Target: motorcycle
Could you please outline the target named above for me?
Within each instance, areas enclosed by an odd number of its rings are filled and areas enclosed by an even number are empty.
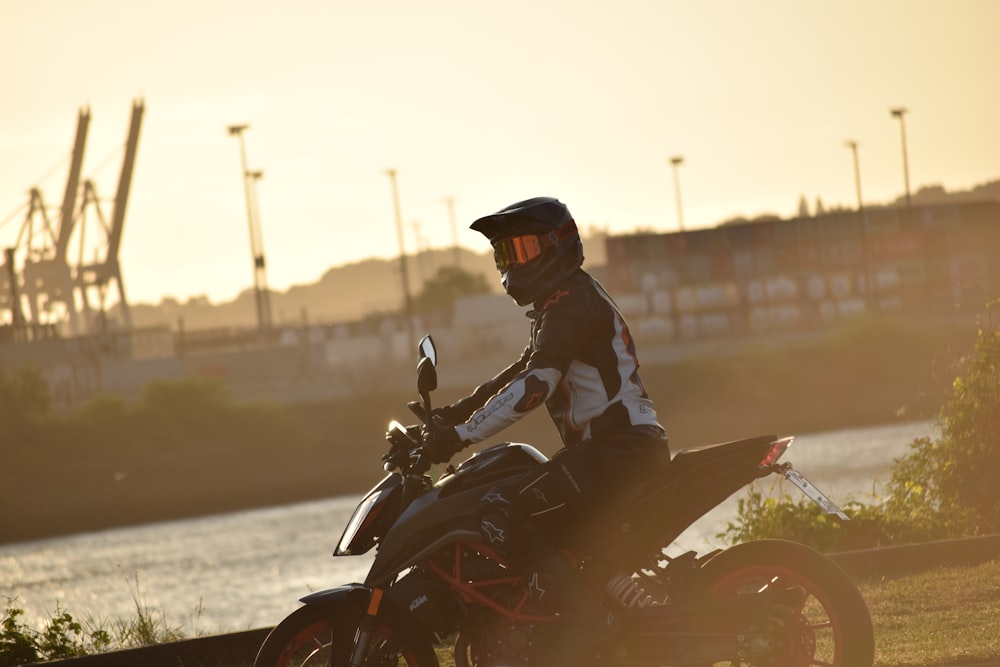
[[[603,609],[618,619],[622,630],[588,662],[635,667],[659,665],[708,667],[712,665],[872,667],[874,659],[874,638],[869,612],[855,584],[833,561],[807,546],[784,540],[756,540],[703,554],[666,555],[667,548],[691,524],[749,482],[773,474],[781,475],[829,514],[848,520],[838,506],[781,458],[794,438],[766,435],[677,452],[658,475],[631,488],[563,550]],[[536,647],[551,645],[560,632],[559,615],[533,609],[526,581],[489,544],[480,531],[480,498],[505,480],[516,480],[548,459],[530,444],[505,443],[486,448],[432,480],[421,447],[420,431],[393,421],[386,436],[390,450],[381,458],[387,475],[362,499],[343,532],[333,555],[344,557],[378,550],[365,580],[303,596],[301,606],[273,628],[258,651],[255,667],[378,666],[439,667],[439,658],[458,667],[528,666],[542,663]],[[429,393],[437,388],[437,350],[429,335],[418,344],[417,387],[420,400],[408,404],[428,428],[435,428]]]

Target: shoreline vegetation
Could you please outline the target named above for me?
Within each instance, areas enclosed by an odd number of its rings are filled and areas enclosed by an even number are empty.
[[[114,397],[100,397],[66,415],[52,412],[43,381],[31,372],[0,372],[0,422],[5,423],[4,465],[0,470],[0,506],[14,509],[0,515],[0,545],[130,525],[363,493],[378,471],[385,427],[391,419],[412,420],[405,402],[415,399],[415,391],[398,388],[340,400],[290,406],[233,403],[223,386],[215,381],[191,380],[152,382],[135,405]],[[705,356],[664,364],[644,364],[641,373],[675,450],[764,433],[791,434],[933,419],[953,384],[957,359],[967,352],[976,335],[975,326],[933,330],[903,323],[866,320],[847,324],[831,336],[780,347],[759,343],[722,356]],[[505,439],[536,444],[545,454],[555,452],[554,431],[542,409],[505,431]],[[436,391],[436,405],[459,398],[464,388]]]

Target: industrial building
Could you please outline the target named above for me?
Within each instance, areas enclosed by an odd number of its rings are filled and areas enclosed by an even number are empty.
[[[985,201],[924,206],[874,208],[861,211],[842,211],[810,217],[762,220],[667,234],[638,234],[608,238],[606,284],[632,318],[645,321],[644,331],[671,340],[821,328],[863,314],[949,318],[982,312],[988,301],[1000,292],[1000,201]]]

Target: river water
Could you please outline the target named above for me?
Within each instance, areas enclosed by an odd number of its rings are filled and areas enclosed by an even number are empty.
[[[106,626],[116,619],[135,619],[137,600],[171,627],[179,627],[186,636],[244,630],[273,625],[297,607],[297,599],[309,592],[363,579],[373,554],[342,558],[330,557],[358,497],[341,497],[319,501],[89,533],[31,542],[0,545],[0,605],[10,599],[27,613],[25,620],[35,628],[58,609],[69,612],[76,619]],[[893,460],[904,454],[914,438],[933,435],[932,422],[916,422],[800,435],[784,458],[840,504],[850,499],[864,500],[886,480]],[[735,515],[737,493],[694,525],[670,548],[669,553],[720,546],[717,535]],[[378,480],[378,470],[373,470],[373,484]]]

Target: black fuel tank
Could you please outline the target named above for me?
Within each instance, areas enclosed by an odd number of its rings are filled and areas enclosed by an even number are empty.
[[[494,481],[515,477],[516,473],[525,473],[548,460],[546,456],[530,445],[518,443],[502,443],[480,451],[461,463],[453,474],[443,476],[435,485],[439,490],[442,498],[467,489],[486,485]]]

